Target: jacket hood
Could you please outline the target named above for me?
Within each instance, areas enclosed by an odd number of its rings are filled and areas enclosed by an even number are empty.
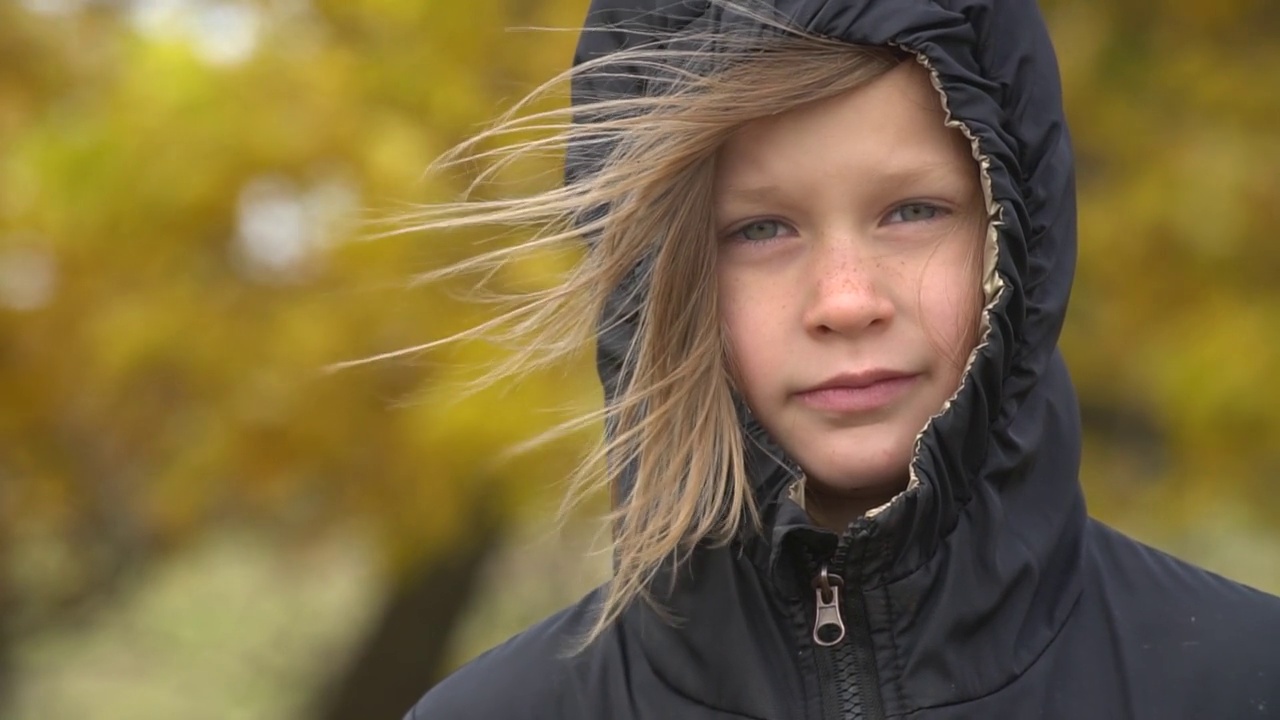
[[[972,141],[995,218],[989,234],[986,331],[955,397],[918,437],[910,487],[881,509],[854,523],[845,539],[871,615],[893,620],[872,629],[873,640],[912,680],[915,704],[989,692],[1036,658],[1058,631],[1080,594],[1078,566],[1086,517],[1078,477],[1081,436],[1076,398],[1057,344],[1067,305],[1075,263],[1076,223],[1073,158],[1062,107],[1057,64],[1044,23],[1033,0],[773,0],[772,12],[798,29],[856,44],[898,47],[916,55],[930,70],[950,115]],[[749,468],[765,522],[765,535],[744,542],[758,566],[786,592],[796,592],[794,561],[800,548],[829,552],[839,540],[836,534],[814,527],[802,510],[785,496],[794,473],[774,458],[783,456],[758,424],[744,417],[745,429],[761,446],[750,450]],[[705,32],[728,22],[746,22],[711,0],[594,0],[575,60],[581,62],[676,31]],[[634,327],[635,287],[623,285],[608,308],[598,347],[598,366],[607,397],[613,394]],[[585,76],[574,87],[575,98],[644,91],[643,82],[597,81]],[[571,150],[568,177],[589,171],[591,159]],[[904,644],[892,635],[905,624],[912,628],[913,643]],[[958,642],[970,649],[965,655],[940,651]]]

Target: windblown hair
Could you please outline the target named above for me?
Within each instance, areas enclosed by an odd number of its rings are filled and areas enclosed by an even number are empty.
[[[682,562],[698,542],[725,543],[759,521],[744,460],[746,438],[739,420],[717,299],[712,194],[717,151],[728,137],[746,123],[863,86],[901,62],[904,55],[888,49],[861,47],[798,32],[758,14],[754,31],[729,30],[662,38],[583,63],[546,82],[484,131],[451,150],[434,165],[437,171],[465,165],[483,168],[461,200],[426,207],[414,213],[405,230],[437,232],[467,228],[508,228],[528,237],[423,275],[426,281],[475,275],[480,286],[506,265],[531,253],[579,248],[579,260],[554,286],[518,295],[488,296],[502,308],[493,319],[459,334],[397,353],[417,352],[451,341],[481,338],[510,345],[512,352],[479,381],[482,385],[561,362],[591,346],[617,317],[606,316],[620,289],[632,292],[634,337],[602,410],[552,430],[543,440],[603,421],[607,430],[571,479],[570,502],[610,483],[625,468],[635,479],[625,497],[617,497],[613,516],[615,572],[585,645],[600,634],[636,599],[654,600],[652,584],[663,565]],[[516,198],[479,199],[476,191],[517,161],[567,151],[573,158],[589,158],[588,168],[569,183]],[[575,81],[627,83],[641,79],[645,92],[589,98],[555,110],[532,112],[528,109]]]

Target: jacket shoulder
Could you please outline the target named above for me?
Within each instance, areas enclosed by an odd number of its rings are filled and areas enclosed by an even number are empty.
[[[1216,619],[1252,625],[1256,622],[1271,621],[1270,631],[1280,633],[1280,598],[1200,567],[1131,538],[1097,521],[1091,521],[1089,551],[1092,563],[1106,585],[1125,593],[1140,596],[1153,603],[1152,610],[1163,610],[1164,614],[1202,610],[1206,619]]]
[[[586,658],[574,654],[575,644],[589,628],[603,589],[598,588],[577,603],[551,616],[482,654],[430,689],[406,715],[404,720],[574,720],[583,716],[579,698],[572,690],[572,676]]]
[[[1114,643],[1110,650],[1129,656],[1138,675],[1158,672],[1166,681],[1163,693],[1185,694],[1191,704],[1217,707],[1216,717],[1243,717],[1224,710],[1243,703],[1238,712],[1257,707],[1280,707],[1280,599],[1184,561],[1132,539],[1095,521],[1090,529],[1086,566],[1091,568],[1093,609],[1101,613]]]

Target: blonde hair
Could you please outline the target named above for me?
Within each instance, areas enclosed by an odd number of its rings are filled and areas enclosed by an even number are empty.
[[[635,330],[616,385],[602,410],[557,428],[538,439],[543,441],[603,420],[608,430],[571,477],[570,503],[603,486],[626,467],[635,483],[613,510],[615,572],[584,645],[599,635],[636,599],[654,600],[650,587],[663,564],[682,562],[699,542],[725,543],[759,521],[745,464],[744,433],[738,418],[717,302],[711,193],[716,151],[744,123],[863,86],[898,64],[905,55],[888,49],[861,47],[792,30],[767,16],[747,11],[755,27],[663,37],[580,64],[542,85],[489,128],[451,150],[435,164],[436,171],[477,163],[483,167],[462,199],[415,211],[403,231],[447,231],[465,228],[523,228],[529,238],[424,274],[425,281],[479,275],[479,285],[525,254],[586,247],[580,258],[556,285],[516,295],[486,296],[503,308],[493,319],[453,336],[397,353],[416,352],[457,340],[482,338],[511,345],[512,353],[478,381],[481,385],[562,362],[595,342],[611,296],[625,288],[633,292]],[[564,185],[514,198],[477,199],[475,191],[519,160],[566,150],[592,159],[588,169]],[[527,109],[572,81],[645,82],[645,93],[587,98],[573,106],[531,113]],[[534,139],[508,140],[534,133]]]

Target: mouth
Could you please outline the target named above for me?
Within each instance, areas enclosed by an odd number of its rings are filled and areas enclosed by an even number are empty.
[[[841,374],[799,392],[795,396],[804,404],[818,411],[844,414],[867,413],[879,410],[893,403],[909,390],[920,378],[919,374],[887,370],[874,370],[865,372]]]

